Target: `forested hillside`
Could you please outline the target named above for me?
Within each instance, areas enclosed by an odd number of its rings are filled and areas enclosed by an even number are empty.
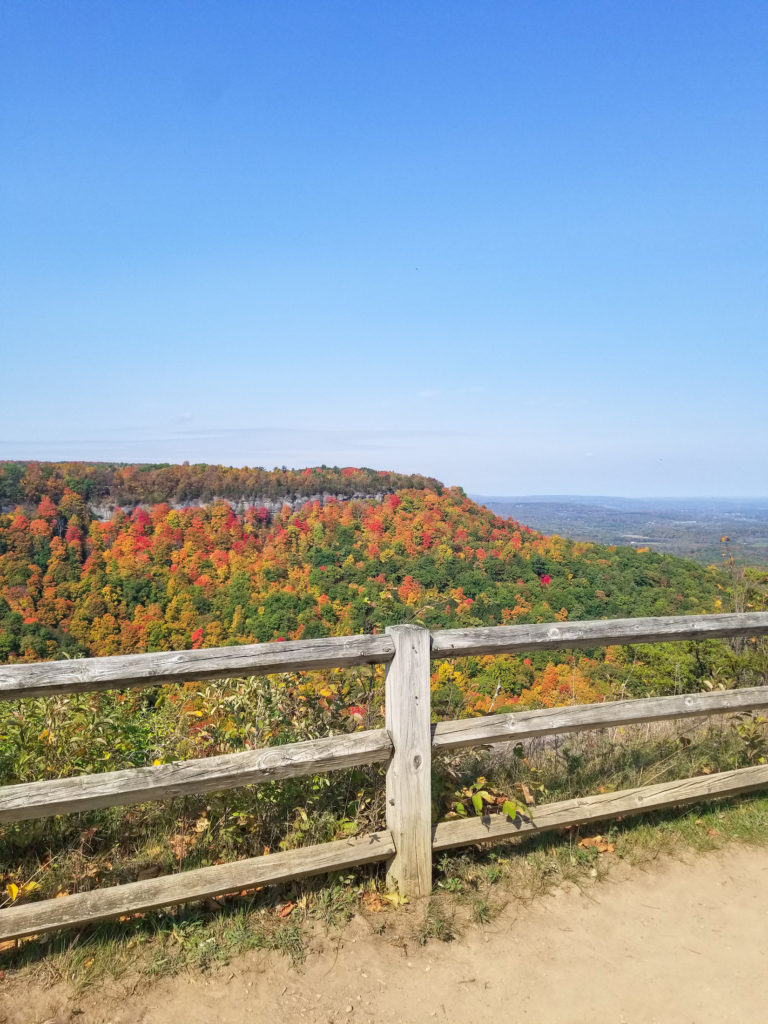
[[[52,494],[43,494],[36,506],[0,516],[0,658],[11,661],[138,652],[379,631],[392,622],[419,621],[430,628],[715,611],[722,603],[723,584],[715,573],[678,558],[621,547],[608,547],[544,536],[475,504],[458,489],[408,487],[378,499],[314,502],[275,515],[258,505],[239,515],[223,500],[204,507],[173,509],[166,502],[126,514],[118,509],[107,523],[92,517],[83,480],[107,480],[84,467],[79,491],[62,483],[71,467],[59,467],[45,477],[40,466],[30,468],[18,483],[30,495],[53,480]],[[564,698],[599,699],[623,672],[624,656],[599,651],[590,656],[542,655],[534,659],[472,659],[461,666],[443,662],[435,671],[435,685],[452,704],[479,711],[506,699],[548,704]],[[112,469],[114,493],[131,502],[150,491],[126,489],[134,471]],[[183,480],[187,466],[134,472],[140,480]],[[282,472],[271,484],[274,489],[310,476]],[[630,685],[647,685],[660,674],[630,672]],[[683,673],[712,673],[697,658]],[[232,480],[242,482],[247,471],[232,470]],[[397,481],[393,474],[382,474],[389,485]],[[335,481],[356,480],[352,473]]]

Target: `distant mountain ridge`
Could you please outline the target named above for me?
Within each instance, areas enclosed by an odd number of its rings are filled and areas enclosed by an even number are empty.
[[[542,504],[559,503],[625,508],[644,509],[652,507],[682,508],[686,507],[715,510],[730,508],[756,507],[768,511],[768,497],[737,497],[696,496],[678,497],[660,496],[634,497],[603,495],[561,494],[540,494],[509,496],[496,496],[472,494],[471,498],[479,503],[493,502],[498,503]]]

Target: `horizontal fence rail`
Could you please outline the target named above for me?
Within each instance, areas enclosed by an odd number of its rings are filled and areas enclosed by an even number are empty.
[[[392,753],[392,743],[386,730],[369,730],[320,739],[135,769],[128,769],[0,787],[0,823],[42,818],[67,813],[168,799],[186,794],[223,791],[232,788],[387,761]],[[768,686],[699,694],[626,700],[593,705],[554,708],[438,723],[431,727],[433,753],[480,745],[509,741],[520,742],[546,736],[634,724],[748,711],[768,708]]]
[[[755,637],[768,634],[768,613],[631,619],[430,631],[414,625],[389,627],[385,634],[249,645],[222,649],[167,652],[0,667],[0,698],[6,700],[235,676],[316,670],[366,664],[386,663],[386,728],[170,764],[0,787],[0,824],[225,789],[387,761],[387,829],[371,835],[303,848],[0,910],[0,939],[7,940],[132,913],[385,860],[389,883],[407,895],[422,896],[430,893],[432,851],[496,840],[749,792],[768,785],[766,765],[537,806],[531,814],[511,820],[500,814],[431,824],[429,794],[432,755],[466,747],[638,723],[748,711],[768,707],[768,686],[563,707],[430,724],[429,659],[723,637]]]
[[[13,699],[131,687],[143,687],[166,683],[179,683],[231,676],[238,677],[305,670],[316,670],[386,662],[394,656],[394,642],[386,634],[337,637],[246,645],[231,647],[114,656],[56,662],[0,666],[0,699]]]
[[[386,730],[370,730],[320,739],[154,766],[0,787],[0,823],[42,818],[60,814],[167,799],[190,793],[216,792],[247,785],[366,765],[387,760],[393,748]]]
[[[183,872],[173,875],[125,884],[7,909],[0,911],[0,939],[7,940],[51,931],[64,927],[88,924],[105,919],[235,892],[267,884],[277,884],[305,877],[386,860],[394,855],[395,847],[389,831],[382,831],[371,835],[301,848]]]
[[[642,723],[747,711],[768,708],[768,686],[653,698],[632,699],[588,705],[564,706],[524,712],[489,715],[481,718],[440,722],[433,726],[433,750],[445,751],[483,744],[511,741],[519,742],[545,736]]]
[[[438,823],[433,829],[433,850],[441,850],[459,846],[535,833],[606,820],[616,817],[667,809],[717,797],[733,796],[755,791],[768,785],[768,764],[642,787],[539,805],[534,808],[530,819],[512,821],[501,813]]]
[[[123,655],[62,661],[0,666],[0,699],[13,699],[223,678],[336,668],[391,662],[396,649],[390,633],[266,643],[219,648]],[[768,633],[768,612],[735,614],[626,619],[469,628],[431,631],[431,657],[435,659],[556,649],[762,635]]]
[[[432,658],[439,658],[579,648],[746,636],[768,633],[768,612],[694,616],[638,618],[469,628],[432,631]]]

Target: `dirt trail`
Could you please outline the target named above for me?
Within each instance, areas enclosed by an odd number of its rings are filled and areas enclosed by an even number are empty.
[[[768,851],[732,846],[716,855],[658,864],[650,871],[631,870],[625,878],[596,884],[589,894],[568,892],[546,898],[529,908],[510,908],[486,928],[470,927],[461,939],[448,943],[395,945],[387,935],[373,935],[369,921],[353,920],[337,941],[326,940],[298,972],[274,954],[251,954],[212,974],[113,986],[75,998],[60,989],[23,993],[14,979],[0,983],[0,1023],[5,1024],[164,1024],[268,1024],[350,1022],[382,1024],[525,1022],[532,1024],[709,1024],[761,1024],[768,1021]]]

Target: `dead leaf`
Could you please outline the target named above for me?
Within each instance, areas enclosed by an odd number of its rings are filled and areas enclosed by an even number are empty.
[[[409,902],[408,896],[402,896],[396,891],[384,894],[382,898],[394,906],[399,906]]]
[[[295,908],[296,906],[295,902],[288,902],[281,907],[278,911],[278,916],[281,918],[285,918],[289,916]]]
[[[594,848],[600,853],[613,853],[615,850],[615,843],[609,842],[601,835],[585,837],[578,842],[578,846],[583,849]]]
[[[16,948],[17,944],[16,940],[5,940],[0,942],[0,953],[6,952],[12,950]]]
[[[177,860],[181,860],[185,856],[188,849],[195,841],[196,836],[193,834],[179,833],[170,838],[170,846]]]
[[[717,836],[721,834],[719,830],[714,828],[709,827],[706,831],[708,835],[712,837]]]
[[[262,886],[257,886],[250,888],[241,890],[239,894],[240,897],[246,897],[251,896],[260,892],[266,887]]]
[[[521,785],[521,789],[523,797],[527,805],[531,806],[535,806],[535,799],[533,794],[527,784],[524,781]]]
[[[377,892],[367,892],[363,894],[361,901],[364,909],[372,913],[384,912],[387,908],[387,901]]]
[[[584,849],[596,846],[602,841],[602,836],[593,836],[591,837],[585,837],[579,840],[578,845],[580,848]]]

